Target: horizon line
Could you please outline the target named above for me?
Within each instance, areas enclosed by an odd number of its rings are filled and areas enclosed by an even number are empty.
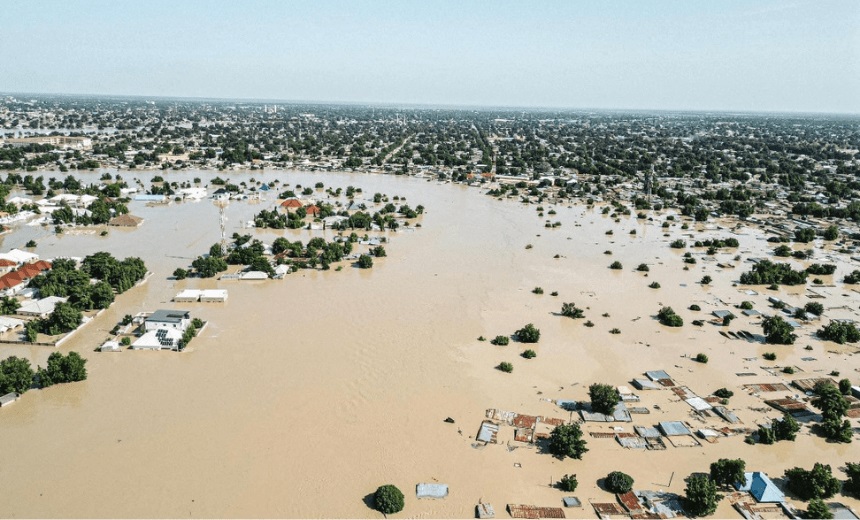
[[[298,106],[307,105],[395,108],[448,109],[463,111],[517,110],[530,111],[583,112],[592,111],[596,112],[647,113],[680,113],[703,114],[711,113],[749,115],[790,115],[860,117],[860,112],[835,112],[788,110],[763,110],[757,111],[737,109],[641,108],[619,107],[621,108],[535,105],[476,105],[452,103],[448,104],[439,103],[403,102],[325,100],[292,100],[273,98],[237,98],[132,94],[59,93],[55,92],[0,92],[2,97],[17,96],[122,99],[232,103],[269,104],[273,103]]]

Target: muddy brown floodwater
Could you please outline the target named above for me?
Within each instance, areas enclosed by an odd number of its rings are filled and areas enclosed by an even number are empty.
[[[566,419],[570,416],[548,399],[584,400],[590,383],[626,384],[647,370],[663,369],[702,397],[723,386],[735,391],[730,406],[748,428],[779,414],[750,410],[768,407],[740,387],[747,383],[789,381],[760,367],[793,364],[802,376],[821,376],[835,369],[856,382],[858,363],[852,349],[812,339],[815,324],[804,327],[795,346],[769,346],[724,338],[716,325],[692,326],[691,321],[748,299],[765,312],[769,293],[799,304],[806,302],[803,287],[749,296],[731,285],[751,264],[745,260],[770,250],[759,229],[744,226],[733,236],[728,225],[695,236],[739,238],[741,247],[717,253],[715,262],[700,261],[688,271],[669,241],[695,232],[660,228],[663,216],[650,222],[625,217],[618,223],[583,204],[554,207],[562,227],[546,229],[534,206],[492,199],[476,188],[390,176],[268,171],[229,174],[234,182],[249,179],[331,187],[360,186],[368,199],[375,192],[405,196],[408,204],[426,206],[420,228],[389,233],[388,258],[377,259],[372,270],[301,271],[278,281],[246,282],[168,278],[219,239],[218,210],[209,200],[158,207],[131,202],[131,213],[147,219],[139,229],[110,229],[108,236],[68,233],[58,237],[48,229],[23,225],[1,239],[4,252],[35,238],[41,257],[84,256],[104,249],[118,257],[141,256],[154,274],[147,283],[118,297],[114,305],[57,349],[78,351],[88,359],[88,381],[27,392],[15,405],[0,410],[0,517],[381,517],[363,501],[379,484],[394,483],[407,495],[403,517],[472,517],[478,499],[493,504],[501,517],[508,502],[560,507],[563,493],[548,485],[567,473],[577,473],[583,510],[568,510],[568,516],[596,517],[587,500],[612,501],[596,480],[619,469],[635,477],[635,488],[684,492],[684,478],[721,457],[743,457],[749,470],[761,470],[779,478],[786,468],[827,461],[841,480],[843,462],[860,460],[856,445],[829,444],[804,429],[796,442],[750,447],[738,435],[696,447],[649,451],[624,450],[613,440],[587,437],[589,450],[582,460],[559,461],[530,447],[512,448],[512,428],[502,428],[499,445],[471,446],[487,407]],[[210,324],[186,352],[93,352],[123,315],[159,308],[187,309]],[[241,223],[276,202],[270,190],[267,202],[233,202],[228,208],[228,234],[248,232],[269,243],[278,236],[306,241],[313,236],[334,236],[332,231],[243,230]],[[652,425],[668,419],[695,422],[690,407],[666,390],[639,393],[652,414],[634,416],[635,424]],[[521,359],[522,344],[496,347],[475,338],[508,335],[530,321],[542,331],[535,360]],[[228,304],[182,304],[169,301],[182,288],[228,288]],[[826,291],[832,317],[856,317],[857,297],[839,285]],[[450,496],[443,500],[416,500],[414,484],[436,481],[450,485]],[[43,365],[52,349],[1,345],[0,356],[19,355]],[[679,330],[660,326],[653,317],[663,305],[671,305],[686,321]],[[759,320],[737,313],[729,330],[761,331]],[[586,321],[556,315],[564,301],[585,308]],[[167,180],[212,179],[214,172],[170,173]],[[514,364],[510,375],[492,368],[503,360]],[[724,499],[716,515],[737,517]],[[154,173],[122,172],[124,177],[148,180]],[[584,431],[612,431],[608,425],[588,423]],[[689,359],[700,351],[711,357],[707,365]],[[697,284],[704,273],[714,277],[710,287]],[[776,363],[760,358],[766,351],[778,352]],[[650,264],[648,276],[633,270],[642,262]],[[623,263],[621,272],[606,269],[614,259]],[[858,509],[858,500],[839,496],[839,500]],[[716,262],[732,262],[736,268],[719,269]],[[837,280],[851,267],[840,262]],[[691,303],[701,304],[701,313],[686,310]]]

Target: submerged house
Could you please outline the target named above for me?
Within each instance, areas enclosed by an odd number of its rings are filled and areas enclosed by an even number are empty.
[[[178,310],[169,310],[159,309],[145,319],[144,326],[145,333],[161,329],[168,330],[172,329],[184,332],[191,322],[190,312]]]
[[[735,484],[736,490],[749,492],[753,496],[757,502],[778,503],[785,501],[785,496],[780,490],[768,477],[765,473],[759,472],[747,472],[745,475],[745,482],[741,483],[739,482]]]

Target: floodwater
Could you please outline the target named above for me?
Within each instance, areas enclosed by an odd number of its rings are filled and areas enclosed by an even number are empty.
[[[637,488],[684,492],[684,478],[722,457],[743,457],[749,470],[764,470],[776,479],[788,468],[827,461],[842,480],[841,465],[858,459],[856,445],[830,444],[804,430],[796,442],[750,447],[738,435],[696,447],[637,452],[621,448],[614,440],[587,437],[589,450],[582,460],[559,461],[533,448],[514,447],[512,428],[503,425],[498,445],[474,448],[474,438],[487,407],[565,419],[570,415],[548,399],[586,399],[590,383],[626,384],[646,370],[662,369],[703,397],[723,386],[736,392],[730,404],[747,428],[776,415],[740,385],[825,375],[835,369],[856,382],[858,365],[852,349],[812,339],[816,324],[804,326],[795,346],[769,346],[724,338],[715,324],[694,327],[690,322],[747,299],[767,313],[767,295],[777,294],[797,306],[807,301],[802,288],[747,296],[731,283],[771,246],[754,227],[699,232],[660,228],[661,217],[649,222],[626,217],[619,223],[583,205],[555,206],[561,227],[547,230],[534,205],[494,200],[479,189],[393,176],[258,171],[228,174],[234,183],[251,178],[295,184],[362,187],[366,198],[379,191],[428,208],[419,228],[386,233],[388,258],[376,259],[372,270],[300,271],[280,280],[249,282],[168,278],[219,239],[218,209],[208,200],[157,207],[131,202],[131,213],[147,219],[139,229],[109,229],[109,235],[67,233],[58,237],[41,227],[21,226],[1,239],[3,251],[36,239],[41,257],[82,256],[105,249],[118,257],[141,256],[154,274],[147,283],[118,297],[114,305],[60,346],[60,352],[78,351],[88,359],[88,381],[27,392],[19,402],[0,411],[0,517],[381,517],[365,501],[378,485],[392,482],[405,492],[407,505],[400,517],[472,517],[478,500],[491,503],[501,517],[506,503],[560,506],[564,494],[549,485],[566,473],[577,473],[583,510],[567,510],[570,517],[596,517],[587,501],[613,501],[596,483],[613,469],[634,476]],[[123,315],[159,308],[187,309],[210,324],[185,352],[93,352]],[[715,255],[737,267],[724,269],[702,259],[687,272],[670,240],[736,236],[742,247]],[[333,232],[298,230],[243,230],[241,223],[274,203],[277,187],[264,202],[234,202],[227,208],[228,234],[247,232],[269,243],[278,236],[304,240]],[[650,426],[669,419],[698,424],[687,405],[668,390],[639,392],[651,415],[634,415],[635,424]],[[523,360],[521,343],[498,348],[475,338],[509,334],[531,322],[542,332],[535,359]],[[228,304],[171,304],[172,296],[184,288],[228,288]],[[828,296],[829,317],[856,317],[857,297],[840,286],[820,290]],[[444,500],[417,500],[413,488],[419,482],[448,483],[451,495]],[[0,345],[0,357],[19,355],[43,365],[52,349]],[[663,305],[671,305],[686,321],[681,329],[664,328],[653,317]],[[737,313],[730,329],[760,333],[759,320]],[[584,321],[558,317],[562,301],[587,309]],[[212,179],[216,172],[168,172],[168,180]],[[799,369],[796,376],[771,375],[760,367],[791,364]],[[514,363],[512,375],[493,369],[501,360]],[[612,431],[609,425],[588,423],[584,431]],[[724,499],[716,515],[736,517]],[[691,361],[698,351],[711,357],[708,365]],[[147,181],[155,172],[122,172]],[[776,363],[760,358],[768,350],[779,354]],[[623,262],[622,272],[606,269],[614,259]],[[643,261],[651,266],[648,275],[633,271]],[[705,273],[715,279],[709,287],[697,283]],[[839,496],[839,500],[858,509],[858,500]],[[852,268],[840,263],[837,280]],[[724,426],[717,418],[701,425]],[[702,312],[686,310],[697,302]]]

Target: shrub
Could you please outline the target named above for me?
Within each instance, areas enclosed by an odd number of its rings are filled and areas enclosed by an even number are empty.
[[[693,304],[689,306],[689,310],[694,311],[701,311],[701,310],[700,306],[696,304]]]
[[[783,368],[782,372],[788,374],[794,374],[795,372],[794,368],[790,366],[787,366]]]
[[[620,261],[615,261],[611,264],[610,264],[609,268],[615,270],[621,270],[623,267]]]
[[[611,334],[616,334],[616,335],[621,333],[620,329],[616,328],[611,328],[609,332]]]
[[[557,487],[561,490],[567,492],[574,492],[579,484],[575,475],[569,475],[565,474],[557,483]]]
[[[654,289],[658,289],[661,287],[659,283],[655,281],[655,282],[650,283],[648,287]]]
[[[568,303],[562,303],[561,315],[566,317],[573,318],[584,318],[584,311],[581,309],[576,307],[572,301]]]
[[[648,272],[650,269],[648,265],[644,263],[642,263],[637,267],[637,271],[644,272]]]
[[[805,304],[804,309],[807,313],[813,314],[817,316],[823,316],[824,308],[823,304],[816,302],[809,302]]]
[[[178,280],[182,280],[186,278],[188,273],[186,269],[180,268],[178,268],[173,272],[173,276]]]
[[[705,364],[708,363],[709,359],[707,355],[703,353],[699,353],[695,356],[694,360],[701,363]]]
[[[734,395],[733,392],[725,388],[721,388],[713,392],[713,396],[714,395],[723,399],[728,399],[732,397]]]
[[[513,370],[513,366],[511,363],[507,362],[501,362],[497,367],[497,369],[506,373],[511,373]]]
[[[396,486],[388,484],[379,487],[374,494],[374,500],[375,508],[384,514],[393,514],[401,511],[404,506],[404,495]]]
[[[745,310],[749,310],[753,309],[753,305],[752,302],[748,301],[743,301],[739,306],[740,309]]]
[[[703,285],[707,285],[711,283],[712,282],[712,278],[710,276],[706,275],[701,279],[701,282],[699,282]]]
[[[501,346],[505,346],[509,344],[509,336],[497,335],[497,336],[489,342],[494,345]]]
[[[522,353],[522,357],[526,358],[527,359],[532,359],[536,357],[536,353],[533,349],[528,349]]]
[[[584,325],[589,328],[594,326],[594,323],[591,321],[589,320],[585,322]]]
[[[775,353],[771,352],[767,352],[763,354],[764,359],[769,361],[773,361],[776,360],[777,356]]]
[[[540,295],[544,294],[544,290],[540,287],[535,287],[532,291],[532,293]]]
[[[671,242],[670,246],[671,248],[682,249],[686,247],[686,243],[683,239],[678,239]]]
[[[843,279],[843,282],[847,284],[860,284],[860,270],[854,270]]]
[[[366,269],[372,268],[373,264],[373,258],[369,255],[364,254],[360,255],[357,263],[359,268]]]
[[[634,481],[632,477],[620,471],[613,471],[606,476],[605,483],[606,489],[612,493],[621,494],[631,491]]]
[[[536,328],[533,324],[530,323],[515,332],[516,337],[520,342],[525,343],[538,343],[540,336],[540,330]]]
[[[683,325],[683,319],[675,313],[671,307],[664,307],[658,312],[657,316],[661,324],[671,327],[679,327]]]

